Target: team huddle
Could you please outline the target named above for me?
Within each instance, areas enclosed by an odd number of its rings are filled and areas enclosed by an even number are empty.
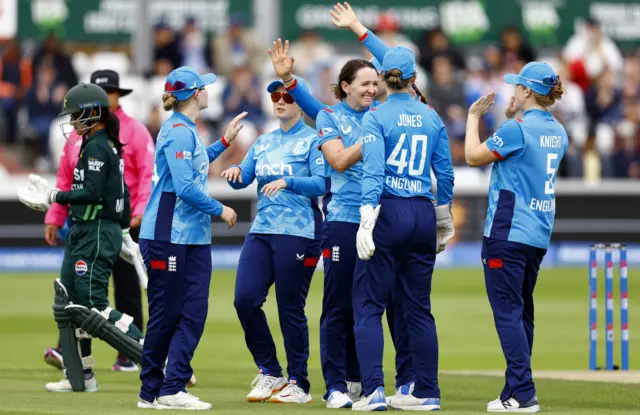
[[[320,356],[326,391],[322,398],[328,408],[348,408],[359,411],[397,410],[441,410],[438,380],[438,336],[431,308],[431,284],[437,257],[454,235],[451,207],[454,190],[454,173],[446,127],[416,87],[416,57],[406,47],[389,48],[358,21],[348,2],[330,10],[334,26],[350,29],[375,57],[370,60],[352,59],[343,66],[333,90],[340,103],[327,108],[313,96],[304,79],[295,76],[288,41],[276,40],[269,52],[278,79],[267,86],[279,128],[258,137],[242,162],[221,173],[234,190],[258,183],[258,211],[241,250],[233,302],[257,371],[247,401],[301,404],[312,402],[308,377],[309,337],[305,306],[313,273],[321,257],[324,265],[324,289],[320,327]],[[118,124],[104,89],[94,83],[77,85],[66,94],[62,114],[71,115],[71,125],[82,141],[72,187],[64,192],[34,174],[17,195],[30,208],[46,212],[53,204],[70,205],[71,221],[60,278],[55,281],[54,314],[60,333],[60,361],[64,358],[65,379],[45,386],[51,392],[98,391],[91,353],[91,337],[101,338],[142,369],[138,408],[206,410],[213,407],[185,390],[195,383],[191,363],[207,318],[211,270],[211,216],[219,217],[231,227],[238,221],[235,211],[207,195],[208,166],[234,142],[246,112],[236,116],[218,142],[205,147],[194,123],[208,101],[206,86],[215,82],[217,76],[181,66],[167,77],[163,99],[165,111],[174,111],[157,136],[149,196],[142,218],[138,244],[130,237],[131,205]],[[494,103],[494,93],[482,97],[469,108],[465,141],[465,158],[470,167],[493,164],[481,258],[489,301],[506,361],[505,385],[498,398],[487,403],[488,412],[538,412],[540,407],[531,373],[533,334],[533,295],[538,271],[549,243],[555,212],[555,173],[568,145],[567,133],[548,110],[562,94],[561,81],[548,64],[530,61],[518,74],[506,74],[504,82],[514,85],[514,96],[505,112],[508,119],[486,142],[480,140],[478,122]],[[132,317],[110,307],[107,294],[109,276],[118,257],[134,265],[149,301],[148,320],[144,336]],[[262,305],[274,284],[287,364],[285,377]],[[385,312],[396,355],[396,394],[385,396],[383,366],[383,316]],[[303,114],[316,121],[316,129],[305,124]]]

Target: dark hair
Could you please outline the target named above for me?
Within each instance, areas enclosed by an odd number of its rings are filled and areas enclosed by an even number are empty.
[[[402,73],[399,69],[393,69],[384,73],[384,78],[387,85],[390,89],[396,90],[400,90],[405,89],[411,84],[412,84],[412,80],[413,76],[407,79],[401,79]]]
[[[115,114],[111,112],[108,108],[103,107],[102,110],[100,120],[105,126],[105,131],[110,140],[111,140],[119,155],[122,155],[122,151],[123,145],[119,139],[119,134],[120,124],[119,120]]]
[[[347,94],[341,87],[342,82],[346,82],[347,84],[351,84],[356,77],[358,71],[363,68],[372,68],[375,72],[375,66],[370,62],[366,60],[362,59],[354,59],[347,62],[342,68],[340,72],[337,84],[332,84],[331,87],[335,95],[338,100],[342,100],[346,98]]]
[[[558,81],[556,85],[552,87],[552,88],[547,95],[541,95],[534,92],[534,97],[537,104],[545,108],[551,107],[555,102],[557,100],[561,99],[562,95],[563,95],[564,91],[562,87],[562,82],[558,77]]]
[[[420,91],[418,87],[415,82],[411,84],[412,88],[418,97],[421,102],[426,105],[428,105],[427,99]]]

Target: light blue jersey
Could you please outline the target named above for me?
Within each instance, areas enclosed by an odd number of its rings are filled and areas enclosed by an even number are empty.
[[[381,196],[386,195],[406,198],[421,197],[433,200],[430,169],[433,169],[438,185],[437,200],[439,204],[451,204],[454,177],[448,137],[444,126],[438,114],[430,107],[413,99],[409,93],[395,93],[388,96],[385,102],[369,112],[364,118],[362,135],[363,149],[363,168],[361,204],[377,206]]]
[[[543,249],[548,248],[553,227],[555,214],[555,190],[556,173],[561,160],[567,151],[568,137],[564,127],[548,112],[535,109],[526,111],[522,119],[506,121],[486,142],[487,147],[498,157],[492,168],[489,192],[489,201],[484,236],[496,239],[517,242]]]
[[[208,147],[204,146],[194,122],[180,112],[174,112],[172,116],[163,123],[157,139],[151,195],[143,217],[140,238],[182,244],[206,245],[211,243],[211,216],[220,216],[223,209],[221,203],[208,196],[207,185],[209,164],[217,158],[226,148],[222,139]]]
[[[317,208],[317,199],[325,193],[324,158],[317,145],[315,131],[301,120],[287,132],[280,129],[261,135],[252,146],[240,165],[242,172],[242,183],[227,182],[235,189],[244,188],[257,179],[258,185],[258,212],[253,222],[250,233],[265,234],[292,235],[311,239],[315,238],[315,220],[313,208]],[[282,177],[287,184],[287,188],[277,192],[275,196],[269,197],[260,192],[263,186]]]
[[[329,195],[326,196],[329,202],[326,206],[326,220],[332,222],[339,222],[360,223],[360,217],[359,211],[362,189],[362,161],[359,161],[343,173],[337,171],[327,162],[325,172],[330,181]],[[345,148],[352,146],[357,143],[361,135],[362,122],[367,110],[356,111],[344,101],[323,110],[317,115],[316,126],[318,138],[318,146],[322,146],[326,142],[335,139],[341,139]]]

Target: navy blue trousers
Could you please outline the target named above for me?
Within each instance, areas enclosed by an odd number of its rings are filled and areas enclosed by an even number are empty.
[[[414,396],[421,398],[440,398],[440,391],[438,385],[438,344],[436,328],[430,301],[432,276],[436,253],[436,225],[434,204],[425,198],[408,199],[392,198],[382,198],[380,214],[373,235],[376,251],[369,261],[357,260],[353,290],[354,326],[357,355],[360,367],[364,394],[369,396],[378,386],[384,386],[384,377],[382,365],[384,343],[381,319],[389,298],[393,292],[396,312],[402,313],[394,319],[405,324],[408,336],[415,382]]]
[[[393,343],[395,351],[396,383],[396,389],[413,381],[414,377],[413,366],[409,336],[405,322],[402,319],[402,310],[398,308],[399,306],[394,299],[395,296],[393,292],[388,301],[385,312],[390,333]]]
[[[305,392],[309,392],[308,369],[309,344],[307,320],[304,310],[312,276],[318,261],[318,244],[313,240],[296,236],[285,235],[255,234],[249,233],[246,238],[240,256],[236,279],[234,305],[245,334],[245,342],[253,358],[261,373],[273,376],[282,376],[282,368],[277,358],[275,345],[262,306],[265,301],[271,286],[275,284],[276,296],[280,325],[283,336],[288,366],[287,371],[290,383],[297,383]]]
[[[541,262],[547,250],[519,243],[500,240],[485,237],[482,246],[482,257],[487,295],[493,311],[495,325],[507,364],[505,385],[499,397],[503,400],[513,397],[519,401],[527,401],[535,395],[535,387],[531,372],[531,359],[534,335],[534,309],[533,294]]]
[[[360,382],[360,377],[355,345],[352,294],[353,279],[357,257],[356,246],[356,234],[360,224],[344,222],[325,222],[323,247],[324,285],[323,304],[320,325],[320,343],[321,365],[327,391],[333,388],[343,393],[347,392],[346,382]]]
[[[203,332],[208,312],[208,303],[212,266],[210,245],[181,245],[144,239],[140,239],[140,248],[148,273],[148,285],[147,292],[149,307],[149,315],[142,358],[140,378],[142,382],[140,397],[151,403],[156,397],[175,394],[184,390],[193,373],[190,363]],[[166,377],[163,373],[163,367],[167,358]]]

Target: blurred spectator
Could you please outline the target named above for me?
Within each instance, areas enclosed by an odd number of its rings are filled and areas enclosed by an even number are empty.
[[[568,62],[571,79],[579,85],[585,92],[589,89],[593,81],[600,76],[605,70],[609,70],[613,72],[615,76],[620,76],[624,65],[623,58],[618,48],[612,40],[602,33],[596,21],[590,18],[586,22],[569,40],[563,51],[563,58]]]
[[[586,95],[585,99],[587,112],[590,118],[591,123],[590,130],[594,140],[595,149],[599,153],[602,165],[601,168],[601,173],[603,177],[611,177],[613,174],[613,162],[612,157],[614,148],[615,134],[613,127],[618,121],[622,119],[622,91],[615,86],[613,72],[609,70],[606,70],[600,74],[593,86]]]
[[[556,71],[563,83],[564,93],[561,100],[557,101],[552,109],[555,117],[562,123],[568,133],[569,141],[569,147],[563,161],[567,168],[565,173],[570,177],[583,177],[583,158],[587,141],[589,129],[589,119],[587,115],[585,104],[585,97],[581,88],[569,79],[567,67],[563,65]]]
[[[153,64],[152,74],[160,76],[166,76],[174,69],[180,66],[183,58],[179,43],[176,34],[170,26],[164,22],[160,22],[154,27],[153,40],[154,45]]]
[[[298,40],[293,43],[290,48],[289,55],[295,57],[296,61],[294,69],[297,74],[305,78],[311,78],[311,71],[320,63],[328,61],[335,55],[335,50],[331,45],[324,41],[316,31],[311,30],[307,30],[302,32]]]
[[[464,164],[464,140],[466,124],[466,106],[464,88],[463,82],[455,76],[451,62],[447,56],[442,55],[434,58],[433,63],[433,69],[431,81],[427,92],[429,104],[440,114],[447,129],[451,144],[452,158],[455,165],[459,165]]]
[[[149,115],[147,125],[146,125],[155,144],[156,140],[161,128],[163,121],[162,112],[158,105],[154,105],[151,110],[151,112]]]
[[[330,60],[320,61],[314,66],[309,74],[306,78],[315,98],[324,104],[328,106],[336,104],[338,101],[330,87],[338,77],[331,64]]]
[[[41,171],[48,171],[53,165],[50,159],[49,137],[51,124],[61,110],[62,102],[68,89],[67,85],[60,80],[53,65],[44,64],[39,67],[33,86],[28,91],[25,97],[25,105],[28,111],[29,121],[29,126],[37,140],[38,146],[38,158],[36,164],[37,170]]]
[[[15,143],[17,136],[17,122],[18,110],[25,93],[31,85],[32,81],[32,74],[31,61],[27,58],[22,56],[19,43],[16,39],[11,39],[7,44],[0,59],[0,106],[4,120],[5,128],[5,140],[11,143]]]
[[[464,58],[458,49],[450,43],[449,39],[440,27],[427,31],[423,34],[419,43],[419,49],[420,55],[419,64],[430,74],[433,69],[433,60],[436,56],[443,55],[447,55],[451,61],[456,70],[464,70],[466,66]]]
[[[536,54],[532,48],[523,38],[518,28],[514,26],[509,26],[502,31],[501,36],[501,50],[505,60],[508,61],[519,60],[524,62],[524,64],[536,60]]]
[[[379,15],[375,32],[378,37],[386,43],[388,47],[402,46],[408,48],[415,54],[417,59],[420,57],[420,52],[416,46],[408,37],[401,33],[399,21],[391,12],[386,12]]]
[[[207,57],[210,56],[210,43],[208,42],[204,33],[198,25],[194,17],[189,17],[186,21],[181,40],[182,60],[181,66],[190,66],[194,68],[199,72],[203,73],[208,71],[210,65],[207,61]]]
[[[235,116],[244,111],[249,112],[244,121],[249,121],[255,124],[256,128],[261,129],[264,122],[264,116],[261,105],[261,90],[260,83],[255,74],[251,72],[249,68],[244,65],[234,68],[222,94],[223,104],[223,114],[224,124],[230,122]]]
[[[252,73],[259,73],[263,62],[268,56],[265,50],[256,39],[260,39],[259,35],[244,27],[244,19],[241,14],[235,13],[230,16],[229,27],[226,33],[215,37],[213,41],[213,60],[216,73],[229,78],[234,67],[241,66],[248,66]]]
[[[640,110],[640,106],[631,100],[625,100],[623,111],[624,116],[623,120],[617,124],[616,128],[617,142],[617,150],[614,159],[614,175],[619,178],[631,178],[640,179],[640,131],[638,128],[638,117]]]
[[[61,43],[54,33],[50,33],[45,39],[36,51],[33,58],[33,64],[32,68],[34,73],[33,78],[35,78],[35,72],[38,71],[42,64],[52,65],[57,73],[57,81],[65,85],[70,88],[78,84],[78,77],[69,55],[64,51]]]

